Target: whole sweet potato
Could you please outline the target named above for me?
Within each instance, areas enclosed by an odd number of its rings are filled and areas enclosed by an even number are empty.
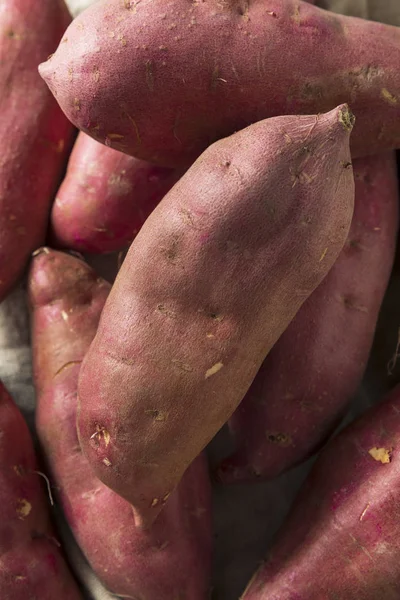
[[[400,593],[400,387],[397,387],[380,406],[374,408],[332,440],[324,450],[300,493],[289,517],[271,550],[267,561],[256,574],[243,596],[243,600],[399,600]]]
[[[45,249],[33,259],[29,280],[29,290],[32,313],[32,332],[34,375],[37,397],[36,419],[38,435],[68,522],[77,541],[95,572],[107,587],[118,596],[146,600],[206,600],[210,586],[211,550],[212,540],[209,478],[204,457],[198,457],[186,474],[161,517],[150,531],[143,532],[136,528],[131,506],[97,479],[80,449],[76,429],[77,391],[80,364],[95,334],[102,309],[110,288],[109,284],[99,278],[89,266],[73,256]],[[96,435],[101,436],[105,433],[99,430]]]
[[[70,120],[94,138],[119,150],[146,160],[168,165],[187,164],[213,141],[267,117],[285,114],[311,114],[327,111],[344,102],[349,102],[357,117],[352,143],[353,156],[370,154],[400,146],[400,29],[389,26],[331,13],[297,0],[210,0],[204,1],[172,0],[103,0],[80,15],[68,29],[57,51],[39,70]]]
[[[344,104],[323,116],[278,117],[261,122],[211,146],[163,199],[135,238],[107,301],[95,339],[85,359],[80,375],[78,429],[81,446],[98,477],[133,505],[138,525],[151,524],[188,466],[231,415],[247,391],[264,358],[302,304],[330,269],[346,239],[353,210],[354,185],[348,141],[354,118]]]
[[[398,179],[395,153],[354,160],[355,192],[355,211],[347,243],[329,274],[304,305],[264,362],[247,395],[230,420],[230,427],[237,442],[237,451],[224,462],[218,472],[220,481],[230,483],[263,477],[272,478],[306,458],[324,442],[343,416],[344,411],[360,384],[371,349],[378,316],[393,264],[398,226]]]
[[[0,8],[0,243],[0,301],[4,298],[21,274],[32,251],[44,242],[50,205],[57,187],[68,149],[72,128],[37,72],[38,64],[47,58],[61,38],[71,19],[63,0],[2,0]]]
[[[79,251],[100,253],[115,251],[128,247],[148,216],[162,198],[179,178],[178,173],[174,170],[153,165],[126,155],[100,144],[85,134],[81,132],[77,139],[69,161],[67,173],[54,202],[51,215],[51,243],[57,247],[68,248]]]
[[[48,508],[49,502],[45,495],[42,478],[37,465],[32,442],[28,428],[20,412],[2,383],[0,383],[0,504],[1,508],[0,529],[0,591],[1,600],[26,600],[30,599],[51,600],[83,600],[64,560],[50,521]]]

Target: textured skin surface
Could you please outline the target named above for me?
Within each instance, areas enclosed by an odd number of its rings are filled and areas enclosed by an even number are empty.
[[[110,288],[109,284],[97,277],[92,269],[77,258],[54,251],[46,251],[34,258],[29,281],[29,290],[32,309],[32,334],[35,384],[37,392],[37,431],[66,517],[76,539],[99,578],[115,594],[140,600],[205,600],[209,597],[212,544],[210,493],[209,477],[204,456],[197,458],[171,498],[167,508],[150,532],[138,530],[135,525],[131,506],[97,479],[80,450],[76,429],[77,391],[80,364],[95,334],[102,309]]]
[[[38,64],[47,58],[61,38],[71,19],[63,0],[0,0],[0,231],[0,301],[4,298],[21,274],[31,252],[44,242],[49,209],[67,156],[72,127],[37,73]]]
[[[212,142],[261,119],[284,114],[313,114],[327,111],[344,102],[349,103],[357,118],[352,141],[353,156],[373,153],[400,146],[400,30],[394,27],[334,14],[297,0],[195,0],[103,0],[81,14],[69,28],[53,57],[41,67],[41,73],[69,118],[80,128],[103,143],[143,159],[168,165],[187,164]]]
[[[100,253],[120,250],[129,246],[146,219],[161,199],[171,188],[180,176],[176,171],[141,161],[104,146],[81,132],[75,143],[69,162],[66,176],[57,194],[51,215],[51,242],[55,247],[68,248],[83,252],[91,252]]]
[[[398,225],[398,185],[396,159],[394,152],[356,160],[353,164],[355,180],[355,211],[347,243],[335,264],[323,282],[304,305],[264,362],[246,397],[230,420],[230,427],[237,441],[237,452],[223,463],[218,473],[221,481],[228,483],[261,478],[272,478],[306,458],[320,446],[334,429],[360,384],[371,349],[379,311],[388,283],[393,263]]]
[[[0,528],[0,580],[1,600],[53,600],[57,599],[70,600],[83,600],[60,551],[60,545],[55,536],[49,517],[49,499],[45,496],[43,480],[38,471],[33,445],[25,421],[4,386],[0,383],[0,502],[1,509]]]
[[[338,119],[349,118],[345,105],[321,116],[280,117],[263,121],[211,146],[184,175],[153,212],[134,241],[118,275],[100,321],[99,330],[83,364],[80,377],[78,427],[81,446],[100,479],[132,503],[138,524],[150,524],[192,461],[228,419],[243,398],[269,350],[335,261],[347,237],[353,210],[353,176],[350,163],[349,130]],[[103,436],[92,436],[98,428],[106,432],[107,445]]]
[[[315,465],[270,553],[268,561],[255,576],[242,600],[398,600],[400,596],[400,571],[399,567],[400,543],[400,390],[398,386],[385,401],[346,429],[326,447]]]

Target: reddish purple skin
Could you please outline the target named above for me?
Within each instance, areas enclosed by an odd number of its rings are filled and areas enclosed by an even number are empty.
[[[307,301],[266,359],[248,393],[228,423],[238,445],[235,454],[224,461],[218,472],[219,479],[226,483],[272,478],[307,458],[326,440],[342,417],[348,404],[361,382],[371,349],[380,307],[387,287],[393,263],[398,227],[398,205],[399,201],[396,157],[394,152],[356,160],[353,164],[356,188],[355,211],[347,243],[337,261],[323,282]]]
[[[344,105],[325,115],[280,117],[263,121],[209,147],[155,209],[132,244],[102,313],[99,329],[82,366],[79,385],[78,433],[82,449],[99,478],[132,504],[139,526],[151,524],[162,508],[163,500],[177,485],[186,469],[233,413],[250,386],[267,354],[305,301],[333,265],[346,240],[353,212],[354,186],[349,147],[350,128],[342,124],[352,119]],[[94,435],[99,427],[109,433],[110,444]]]
[[[29,280],[29,291],[32,310],[32,334],[34,377],[37,394],[36,424],[40,441],[67,520],[77,541],[95,572],[108,589],[115,594],[145,600],[206,600],[209,594],[212,546],[211,505],[210,483],[205,457],[198,457],[185,476],[176,492],[171,496],[166,509],[150,531],[136,529],[132,507],[97,479],[80,449],[76,429],[77,389],[80,364],[95,334],[102,309],[110,289],[109,284],[97,277],[94,271],[79,259],[59,252],[48,250],[34,257]]]
[[[1,508],[0,531],[0,580],[1,600],[28,600],[32,599],[49,600],[83,600],[64,560],[49,518],[49,501],[45,494],[42,477],[37,473],[38,468],[30,435],[24,419],[5,388],[0,381],[0,504]]]
[[[395,27],[331,13],[297,0],[215,0],[199,1],[177,0],[102,0],[80,15],[67,30],[62,42],[52,58],[40,67],[40,72],[68,117],[78,127],[101,142],[142,159],[171,166],[190,164],[210,143],[265,118],[286,114],[314,114],[327,111],[342,103],[349,103],[357,118],[352,140],[352,156],[371,154],[400,146],[400,30]]]
[[[302,490],[264,565],[255,576],[243,596],[243,600],[399,600],[400,593],[400,387],[396,387],[379,406],[371,410],[330,442],[321,455]],[[383,449],[390,462],[384,463],[371,456],[370,451],[376,454],[376,449]]]
[[[63,0],[2,0],[0,24],[0,247],[0,301],[8,294],[22,273],[32,252],[44,242],[51,203],[67,159],[73,128],[62,112],[37,72],[37,65],[47,58],[61,38],[71,19]]]
[[[171,169],[157,166],[134,158],[100,144],[85,134],[81,132],[76,141],[69,161],[67,173],[58,192],[52,209],[50,227],[50,240],[53,247],[68,248],[82,252],[103,253],[121,250],[129,246],[151,212],[179,178],[179,173]]]

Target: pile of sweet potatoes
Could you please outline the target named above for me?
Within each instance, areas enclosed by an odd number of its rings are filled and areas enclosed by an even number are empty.
[[[66,563],[65,538],[51,517],[62,514],[77,545],[101,584],[115,597],[148,600],[219,600],[212,583],[213,534],[211,486],[273,479],[323,449],[267,559],[244,590],[243,600],[398,600],[400,596],[399,487],[400,389],[338,435],[334,435],[363,380],[395,259],[398,228],[399,178],[395,151],[400,148],[400,28],[323,10],[310,0],[98,0],[73,21],[63,0],[4,0],[0,7],[2,101],[0,179],[0,302],[26,274],[24,287],[30,312],[33,376],[36,397],[35,452],[25,421],[3,386],[0,390],[0,494],[4,510],[0,523],[0,600],[77,600],[85,595],[85,581],[76,582]],[[205,449],[227,422],[234,450],[210,474]],[[77,252],[100,254],[120,251],[116,281],[108,283]]]

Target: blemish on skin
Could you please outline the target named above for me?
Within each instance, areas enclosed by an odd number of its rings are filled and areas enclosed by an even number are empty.
[[[105,136],[111,140],[119,140],[124,139],[124,135],[115,133],[110,133]]]
[[[341,161],[341,163],[340,163],[344,169],[347,169],[352,168],[352,162],[349,162]]]
[[[270,16],[274,17],[275,18],[277,17],[277,13],[273,11],[266,11],[266,13]]]
[[[103,461],[102,461],[105,466],[109,467],[113,464],[111,462],[108,458],[104,458]]]
[[[167,317],[172,318],[176,318],[176,313],[173,311],[166,308],[165,305],[161,304],[160,304],[157,306],[157,310],[161,313]]]
[[[159,500],[158,498],[154,498],[151,503],[151,507],[155,507],[156,506],[159,504]]]
[[[325,258],[328,252],[328,248],[325,248],[319,260],[319,262],[322,262]]]
[[[24,471],[23,467],[19,465],[15,465],[13,468],[14,472],[16,473],[18,477],[22,477],[24,473]]]
[[[351,298],[347,296],[343,297],[343,302],[346,307],[360,312],[367,313],[368,313],[368,308],[362,305],[359,305],[355,304]]]
[[[79,98],[74,98],[73,105],[75,109],[75,110],[80,111],[81,109],[81,102]]]
[[[16,220],[16,216],[12,214],[12,215],[9,216],[9,220],[12,221]]]
[[[61,311],[61,315],[64,321],[67,322],[69,318],[69,316],[67,312],[63,310]]]
[[[145,414],[151,417],[153,420],[158,421],[166,421],[167,419],[166,413],[164,413],[161,411],[154,409],[148,409],[150,410],[145,410]]]
[[[106,447],[110,444],[111,438],[110,434],[106,428],[97,424],[96,427],[96,431],[91,435],[90,440],[95,439],[98,441],[102,439],[103,439]]]
[[[220,371],[223,367],[224,366],[222,362],[219,362],[215,364],[210,368],[206,371],[205,375],[205,379],[207,379],[211,377]]]
[[[121,43],[124,48],[127,44],[127,42],[125,38],[122,34],[118,34],[117,38]]]
[[[296,4],[294,8],[294,12],[291,18],[297,25],[299,25],[301,21],[300,14],[300,9],[298,4]]]
[[[11,39],[18,40],[22,39],[23,36],[12,29],[11,29],[6,32],[6,36]]]
[[[18,575],[14,578],[14,581],[18,582],[19,581],[23,581],[27,579],[26,576]]]
[[[172,363],[180,370],[186,372],[191,372],[194,370],[193,369],[189,364],[185,363],[178,359],[172,359]]]
[[[359,519],[360,522],[362,522],[370,506],[370,503],[368,503],[361,514],[360,518]]]
[[[61,139],[62,140],[59,140],[57,144],[55,150],[56,148],[56,153],[61,154],[64,150],[65,144],[65,140]]]
[[[384,88],[381,91],[381,95],[384,100],[389,104],[392,106],[394,106],[398,104],[398,100],[388,89]]]
[[[73,80],[73,69],[74,68],[70,67],[68,69],[68,77],[70,82],[74,81]]]
[[[372,447],[368,452],[371,457],[378,462],[380,462],[383,464],[389,464],[391,461],[392,456],[391,455],[391,450],[385,449],[386,448],[382,448]]]
[[[18,499],[17,503],[17,507],[16,511],[18,515],[18,518],[21,520],[25,519],[30,513],[32,509],[32,505],[25,499]]]
[[[225,81],[220,76],[220,70],[217,64],[215,66],[212,73],[211,80],[211,86],[210,86],[212,91],[215,91],[217,87],[218,83],[218,81]]]
[[[215,338],[215,334],[211,333],[207,333],[206,336],[206,337],[210,339]]]
[[[289,446],[292,444],[292,440],[291,436],[288,435],[283,433],[279,433],[267,432],[266,436],[269,442],[285,447]]]
[[[133,127],[137,138],[138,144],[141,145],[141,138],[138,127],[135,121],[131,115],[130,115],[125,111],[123,111],[126,116],[129,120]]]
[[[84,30],[84,25],[80,22],[78,22],[77,26],[78,30],[82,30],[80,31]]]
[[[146,60],[146,80],[147,86],[150,91],[154,91],[154,80],[153,65],[152,61],[148,60],[147,62]]]
[[[72,367],[71,366],[79,365],[83,362],[80,360],[78,361],[69,361],[61,366],[56,372],[54,375],[54,377],[58,376],[59,374],[68,368]]]
[[[95,82],[99,82],[100,76],[100,71],[98,67],[96,65],[93,70],[93,78]]]
[[[355,117],[348,107],[344,109],[340,109],[339,112],[339,121],[343,126],[346,131],[350,131],[352,130],[355,123]]]

